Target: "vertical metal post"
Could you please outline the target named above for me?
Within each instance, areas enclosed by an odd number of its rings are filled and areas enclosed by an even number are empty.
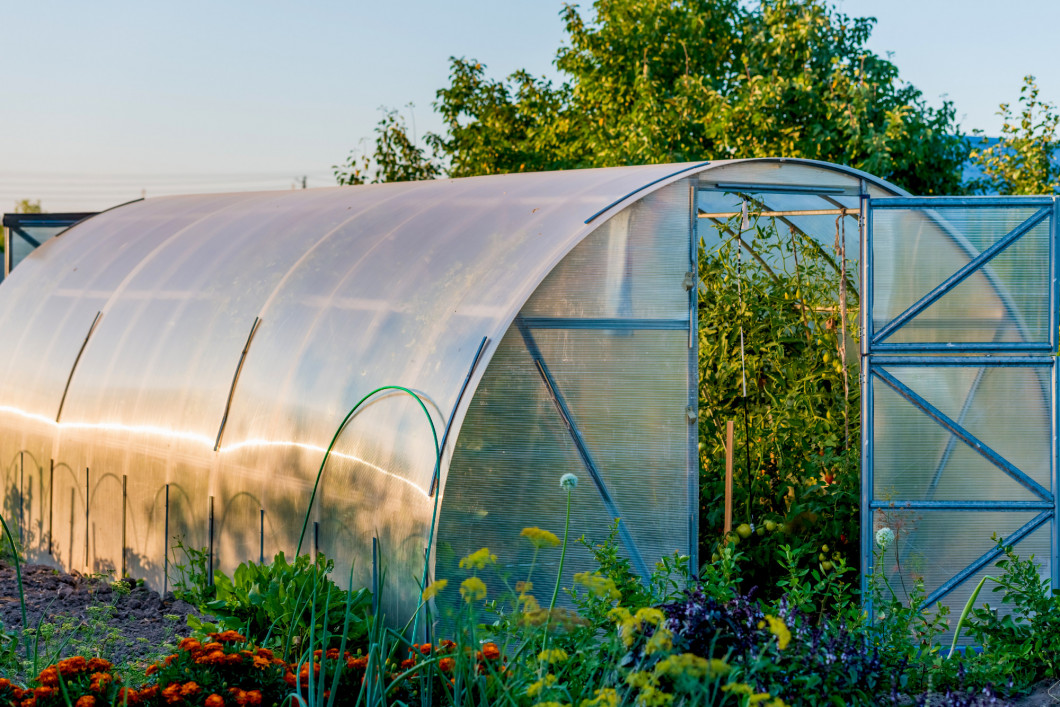
[[[169,520],[170,498],[170,486],[167,482],[165,486],[164,525],[164,574],[163,597],[168,593],[168,559],[169,537]]]
[[[122,479],[122,529],[121,552],[121,578],[127,577],[126,549],[127,545],[127,475],[123,474]]]
[[[1050,457],[1052,476],[1051,492],[1053,497],[1054,509],[1051,538],[1052,550],[1051,563],[1051,584],[1054,591],[1060,590],[1060,501],[1060,470],[1058,470],[1058,460],[1060,453],[1060,423],[1057,397],[1060,393],[1057,371],[1057,351],[1060,344],[1056,337],[1060,334],[1060,281],[1058,281],[1058,252],[1057,243],[1060,214],[1060,202],[1054,194],[1053,199],[1053,211],[1050,223],[1049,254],[1050,262],[1050,338],[1053,362],[1052,369],[1052,413],[1051,428],[1052,453]]]
[[[862,292],[860,318],[861,337],[860,354],[861,414],[861,506],[860,510],[861,532],[860,542],[862,559],[861,586],[862,602],[871,623],[873,619],[872,597],[869,592],[869,578],[874,571],[873,516],[871,505],[873,483],[872,476],[872,442],[871,438],[873,405],[872,398],[871,360],[869,356],[869,340],[871,336],[871,313],[873,302],[871,227],[869,222],[871,211],[870,201],[862,179],[860,205],[860,228],[861,274]]]
[[[259,564],[264,564],[264,535],[265,511],[262,507],[260,510],[259,537]]]
[[[20,551],[24,550],[25,541],[23,527],[24,529],[24,510],[25,506],[24,499],[24,451],[20,451],[20,468],[19,491],[19,539]]]
[[[698,303],[699,282],[698,263],[699,242],[698,227],[698,185],[695,180],[690,180],[690,206],[689,210],[690,224],[689,261],[691,276],[691,287],[689,291],[689,340],[688,363],[688,404],[689,416],[687,478],[689,513],[689,578],[699,577],[699,532],[700,496],[699,488],[700,472],[698,404],[699,400]]]
[[[319,547],[319,522],[314,520],[313,529],[313,541],[314,554],[313,556],[315,562],[318,557],[320,552]]]
[[[49,498],[48,521],[48,551],[49,555],[54,557],[53,536],[53,522],[54,500],[54,459],[50,459],[49,484]]]
[[[208,565],[207,574],[208,586],[214,586],[214,497],[209,495],[208,518]]]
[[[86,569],[90,569],[89,561],[90,519],[90,469],[86,465],[86,483],[85,506],[85,529],[84,550],[85,558],[84,562]]]
[[[372,610],[374,618],[378,618],[379,596],[379,561],[378,538],[373,535],[372,542]]]

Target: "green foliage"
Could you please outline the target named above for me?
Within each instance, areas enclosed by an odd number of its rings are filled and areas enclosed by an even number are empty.
[[[558,50],[556,65],[564,80],[558,85],[520,70],[503,80],[489,79],[481,62],[463,58],[451,59],[450,85],[438,91],[435,106],[446,123],[446,134],[426,137],[452,176],[763,156],[805,157],[849,165],[883,177],[919,194],[959,193],[960,174],[969,146],[958,135],[951,103],[930,109],[917,89],[900,80],[896,66],[866,49],[874,19],[851,18],[834,11],[826,0],[760,0],[748,4],[734,0],[597,0],[584,16],[574,4],[561,10],[568,42]]]
[[[977,682],[988,682],[998,685],[1011,685],[1014,691],[1023,691],[1038,681],[1046,678],[1055,679],[1060,675],[1060,658],[1055,650],[1055,637],[1060,634],[1060,598],[1050,589],[1050,578],[1041,576],[1041,567],[1032,557],[1021,561],[1011,545],[1006,545],[995,535],[994,539],[1005,556],[995,564],[1002,572],[991,591],[1001,593],[1002,607],[991,607],[988,602],[972,610],[968,631],[975,644],[982,647],[981,654],[968,654],[966,661],[969,672]]]
[[[846,342],[843,338],[839,261],[802,233],[759,218],[737,241],[737,224],[721,224],[722,243],[717,250],[700,252],[700,429],[701,473],[700,556],[705,560],[714,553],[723,530],[725,441],[726,421],[735,421],[734,524],[754,524],[754,533],[745,538],[733,536],[748,557],[744,584],[775,592],[780,573],[776,562],[780,545],[828,546],[828,550],[805,555],[805,566],[827,572],[841,562],[858,568],[859,439],[859,392],[856,354],[843,363],[847,350],[856,351],[857,295],[847,275]]]
[[[1060,128],[1060,117],[1054,105],[1041,101],[1035,77],[1027,75],[1020,91],[1018,115],[1014,114],[1009,104],[1002,103],[997,114],[1004,119],[1000,141],[990,145],[983,139],[979,148],[971,150],[970,157],[985,176],[971,182],[969,188],[974,193],[1013,195],[1051,194],[1060,187],[1060,162],[1056,158],[1058,143],[1057,133]]]
[[[270,563],[261,564],[250,562],[240,564],[230,578],[219,571],[215,578],[215,599],[205,602],[201,608],[214,616],[216,622],[202,623],[189,616],[189,623],[200,632],[215,632],[226,629],[238,631],[259,645],[280,648],[286,656],[293,646],[304,645],[312,631],[321,632],[326,628],[337,643],[344,635],[352,646],[363,648],[368,630],[372,594],[364,588],[353,591],[351,597],[329,578],[334,563],[320,554],[315,563],[308,554],[299,555],[290,563],[280,551]]]
[[[415,135],[409,137],[409,130],[403,116],[396,109],[385,110],[375,130],[376,136],[375,148],[371,158],[366,154],[351,152],[344,164],[332,166],[337,183],[341,185],[402,181],[427,180],[439,176],[441,171],[437,164],[426,156],[424,149],[416,144]],[[369,173],[374,163],[374,175],[369,178]],[[410,110],[414,107],[409,103]]]
[[[186,546],[181,536],[174,537],[173,558],[170,563],[173,592],[176,598],[201,608],[214,596],[214,588],[209,581],[209,555],[206,548],[197,548]]]

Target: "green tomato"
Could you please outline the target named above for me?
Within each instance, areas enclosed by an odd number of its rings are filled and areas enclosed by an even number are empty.
[[[746,523],[743,523],[736,528],[736,531],[739,536],[744,539],[750,537],[753,531],[750,525]]]

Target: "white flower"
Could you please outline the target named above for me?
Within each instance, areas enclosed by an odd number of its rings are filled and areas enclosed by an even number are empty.
[[[875,539],[877,545],[882,549],[887,549],[885,548],[894,542],[895,536],[894,532],[889,527],[883,527],[876,532]]]
[[[578,477],[571,473],[565,473],[560,480],[560,485],[561,489],[570,491],[577,487],[578,481]]]

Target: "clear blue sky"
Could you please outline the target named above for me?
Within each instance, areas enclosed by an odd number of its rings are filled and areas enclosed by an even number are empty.
[[[552,0],[366,0],[287,2],[260,0],[149,2],[6,0],[0,4],[0,71],[4,107],[0,117],[0,210],[9,210],[19,198],[41,199],[46,210],[96,210],[145,194],[291,187],[296,177],[307,175],[310,187],[333,184],[330,167],[371,136],[381,106],[402,107],[412,101],[417,132],[441,127],[430,106],[435,91],[446,84],[449,55],[476,57],[497,77],[523,67],[536,74],[555,74],[551,62],[564,34],[558,14],[563,3]],[[933,104],[944,95],[956,103],[962,127],[998,132],[997,103],[1015,100],[1023,74],[1037,74],[1044,99],[1060,103],[1060,62],[1054,48],[1060,3],[1037,1],[984,2],[836,0],[846,14],[875,15],[879,20],[870,47],[880,53],[892,52],[903,77],[918,86]]]

